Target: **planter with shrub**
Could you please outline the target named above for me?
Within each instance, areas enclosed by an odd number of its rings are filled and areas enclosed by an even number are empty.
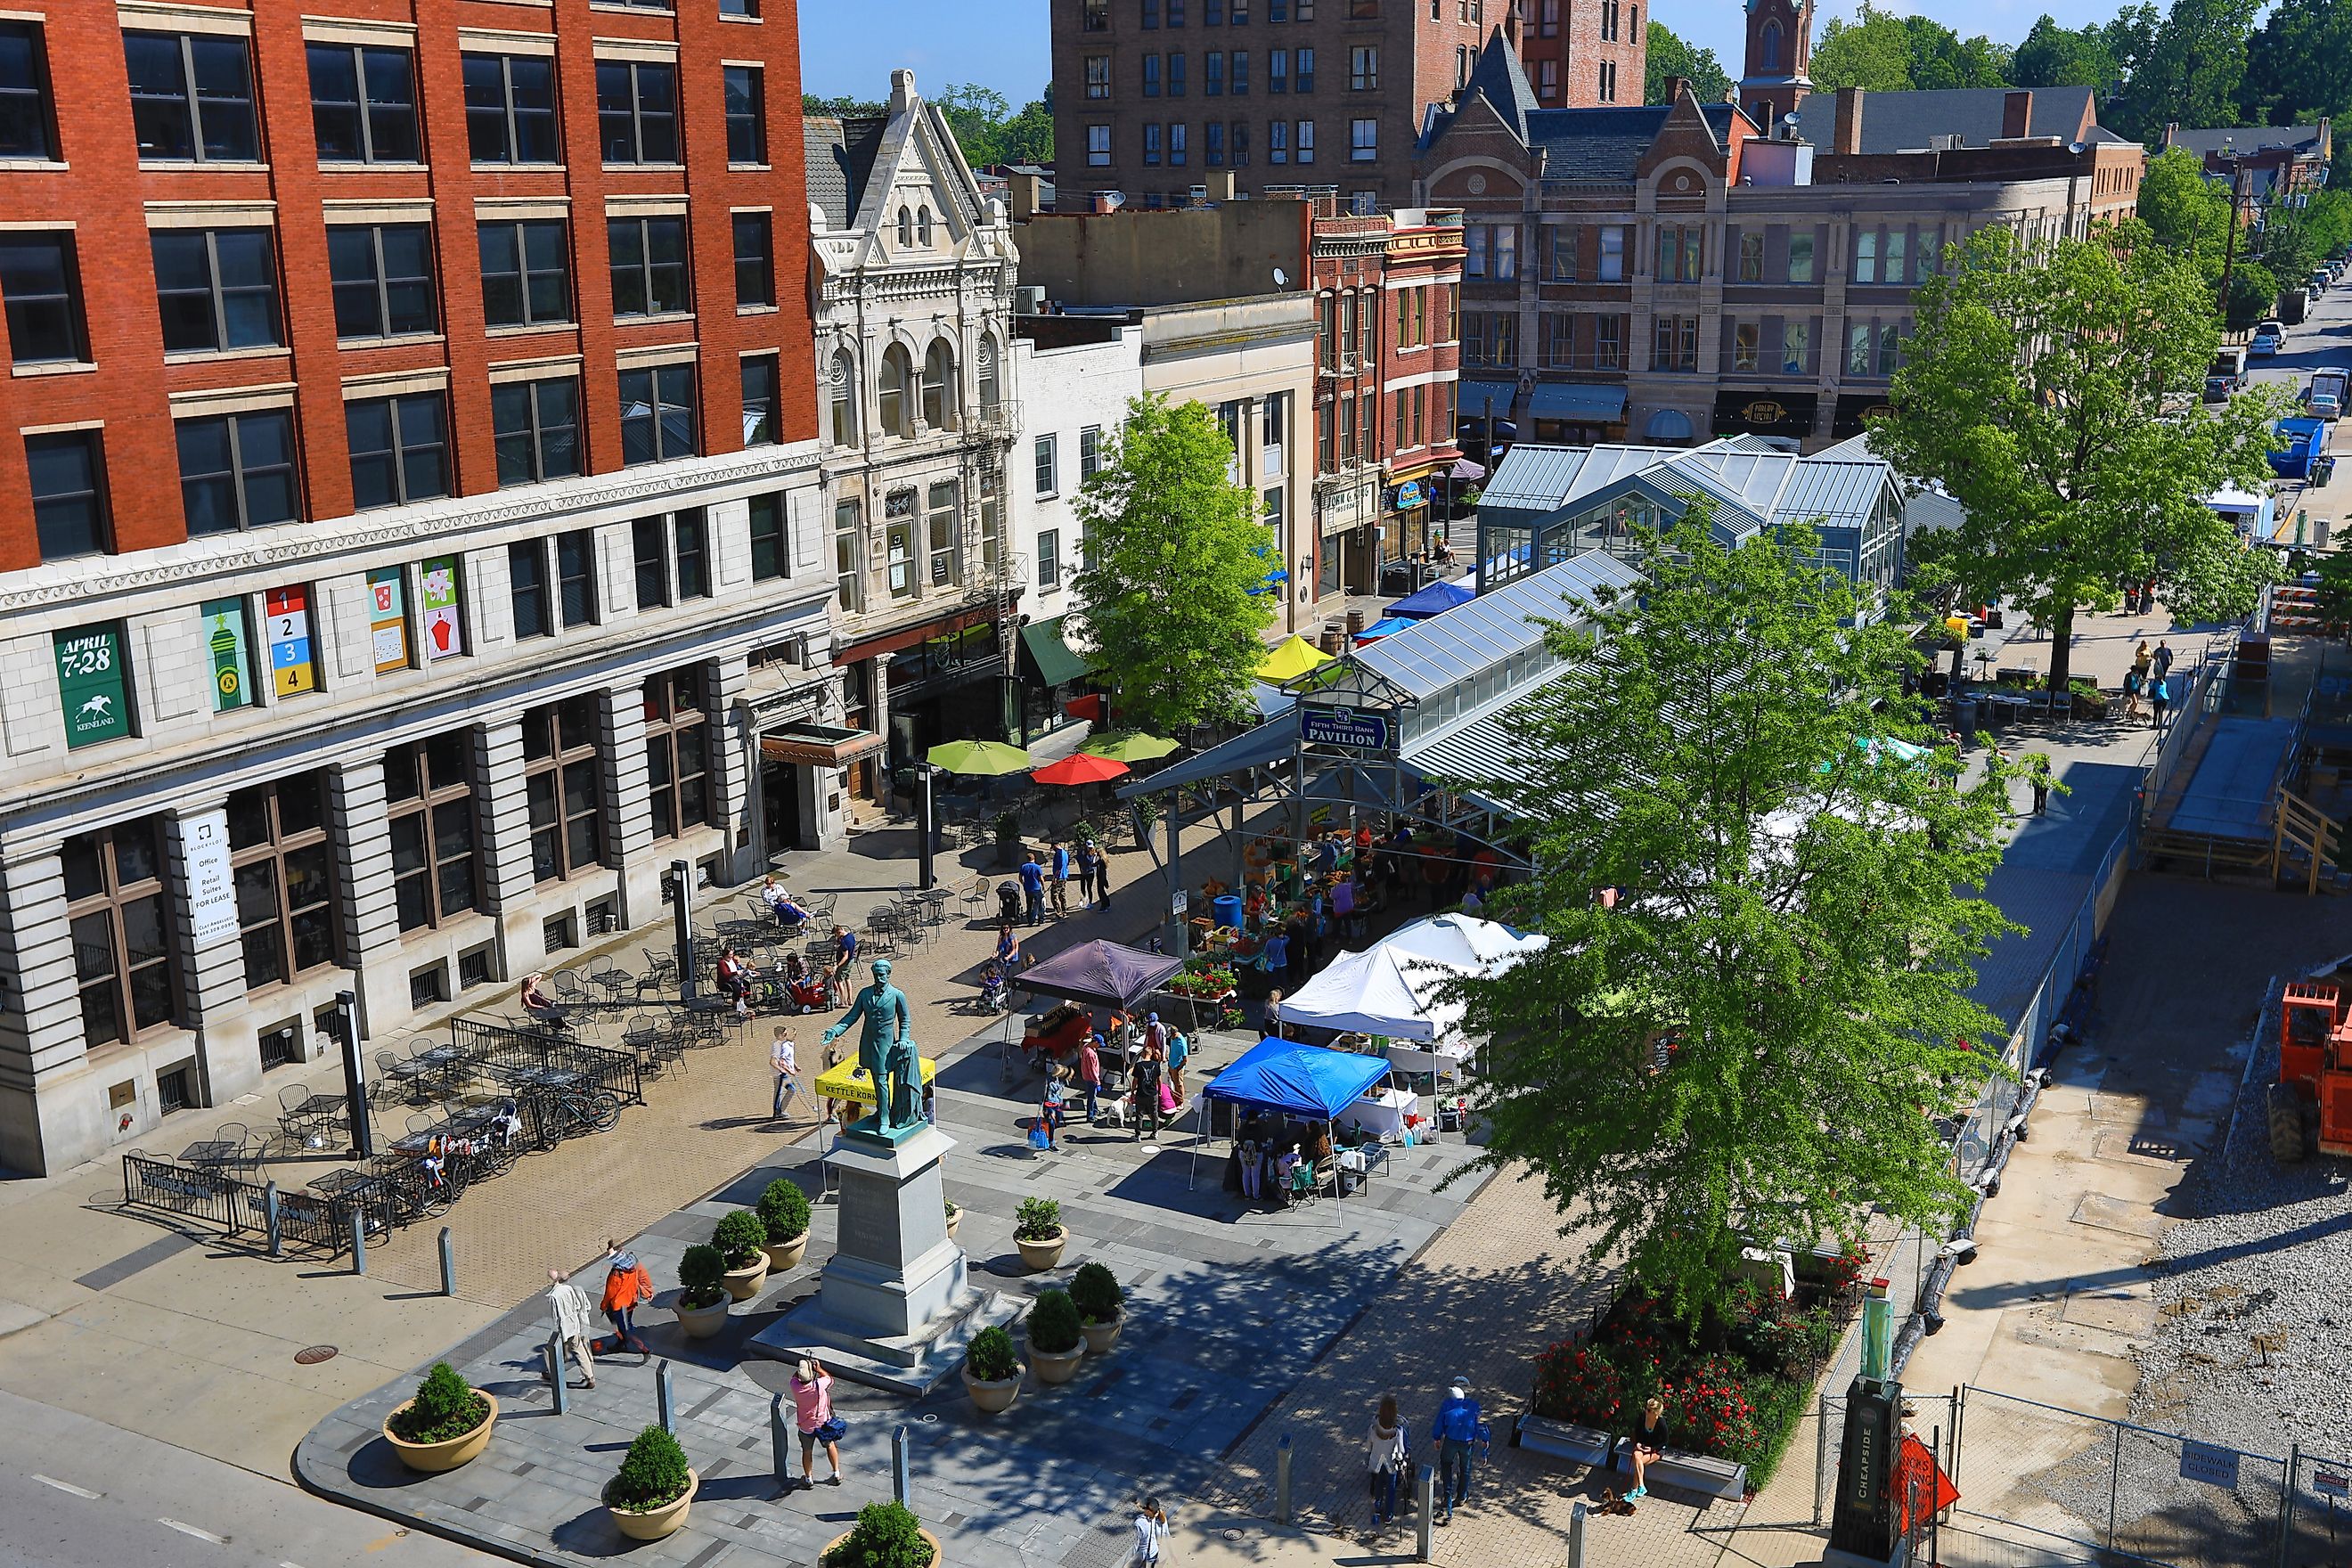
[[[946,1233],[950,1239],[955,1238],[961,1214],[961,1208],[950,1199],[943,1199],[946,1225]]]
[[[1010,1334],[1001,1326],[992,1325],[977,1332],[969,1344],[961,1374],[966,1389],[977,1409],[983,1414],[997,1414],[1011,1406],[1019,1391],[1024,1371]]]
[[[870,1503],[860,1509],[854,1530],[829,1542],[820,1557],[820,1568],[938,1568],[942,1553],[939,1539],[921,1528],[916,1516],[905,1506],[895,1501]]]
[[[387,1415],[382,1428],[385,1440],[407,1468],[424,1473],[439,1473],[456,1468],[481,1454],[489,1440],[499,1413],[496,1397],[472,1387],[447,1362],[436,1363],[419,1386],[416,1394]]]
[[[648,1426],[633,1439],[617,1473],[604,1489],[603,1500],[616,1528],[626,1538],[641,1541],[660,1540],[675,1532],[686,1521],[699,1481],[675,1436],[659,1426]]]
[[[714,1228],[710,1243],[720,1251],[726,1267],[720,1282],[732,1300],[746,1300],[754,1298],[765,1280],[770,1264],[765,1249],[768,1232],[766,1222],[755,1211],[740,1209],[722,1216]]]
[[[716,1334],[728,1318],[731,1298],[722,1283],[725,1268],[723,1257],[715,1246],[705,1244],[688,1247],[679,1264],[678,1276],[682,1289],[674,1310],[682,1330],[691,1339],[705,1339]]]
[[[1017,812],[1006,811],[995,818],[993,837],[998,868],[1012,868],[1021,862],[1023,847],[1020,821]]]
[[[1033,1272],[1047,1270],[1058,1264],[1068,1236],[1062,1223],[1058,1203],[1051,1199],[1031,1198],[1023,1200],[1017,1211],[1014,1243],[1024,1264]]]
[[[1069,1293],[1057,1289],[1042,1292],[1027,1315],[1027,1338],[1031,1359],[1041,1384],[1065,1384],[1075,1377],[1087,1350],[1079,1313]]]
[[[769,1183],[759,1199],[757,1212],[766,1229],[763,1247],[771,1271],[780,1273],[798,1266],[804,1252],[811,1215],[809,1201],[795,1182],[782,1177]]]
[[[1102,1354],[1114,1346],[1124,1324],[1124,1292],[1111,1269],[1097,1261],[1079,1266],[1068,1292],[1080,1318],[1083,1335],[1088,1353]]]

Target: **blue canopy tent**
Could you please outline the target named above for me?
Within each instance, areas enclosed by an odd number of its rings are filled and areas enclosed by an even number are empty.
[[[1389,1075],[1390,1065],[1385,1056],[1363,1055],[1266,1037],[1209,1082],[1202,1091],[1202,1100],[1222,1100],[1239,1106],[1274,1110],[1308,1121],[1332,1121],[1368,1089]],[[1199,1142],[1206,1136],[1210,1121],[1205,1107],[1192,1147],[1195,1174]]]
[[[1381,619],[1356,634],[1353,640],[1359,646],[1410,629],[1418,623],[1412,619],[1393,616]]]
[[[1429,618],[1469,602],[1475,595],[1468,584],[1454,581],[1440,580],[1432,583],[1412,595],[1388,606],[1387,616],[1418,620]]]

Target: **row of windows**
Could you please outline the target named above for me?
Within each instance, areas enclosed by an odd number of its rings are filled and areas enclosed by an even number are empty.
[[[1524,265],[1542,281],[1620,281],[1625,278],[1628,225],[1541,225],[1533,231],[1542,252],[1522,258],[1523,227],[1517,223],[1472,223],[1465,226],[1466,277],[1507,281],[1520,278]],[[1942,225],[1885,225],[1854,229],[1850,239],[1849,274],[1854,284],[1912,285],[1922,282],[1940,268],[1945,253]],[[1818,280],[1816,257],[1819,241],[1814,228],[1733,227],[1725,236],[1733,252],[1727,282],[1811,285]],[[1705,275],[1708,239],[1705,225],[1665,223],[1657,226],[1653,250],[1654,277],[1661,282],[1696,282]]]
[[[152,162],[254,163],[264,157],[248,39],[241,36],[131,30],[122,35],[138,157]],[[307,47],[313,133],[320,163],[412,164],[424,161],[413,51],[392,47],[312,42]],[[478,164],[562,163],[554,59],[545,55],[463,54],[463,89],[471,159]],[[677,68],[670,63],[600,59],[594,62],[599,139],[605,164],[677,164],[682,159]],[[60,157],[39,23],[0,21],[0,157]],[[722,67],[722,125],[730,163],[762,167],[770,163],[763,68],[751,64]]]
[[[959,421],[961,398],[955,349],[945,338],[934,340],[926,353],[919,374],[907,346],[894,342],[883,351],[875,409],[875,435],[887,437],[912,438],[921,430],[948,430]],[[828,371],[826,430],[832,446],[853,447],[861,439],[861,381],[854,357],[846,349],[835,352]],[[978,389],[981,409],[992,412],[1001,405],[1001,383],[995,341],[983,337],[979,351]]]
[[[1252,163],[1252,123],[1243,121],[1212,121],[1200,125],[1202,166],[1213,167],[1246,167]],[[1275,165],[1311,165],[1317,161],[1316,121],[1276,121],[1265,125],[1266,163]],[[1146,166],[1186,167],[1192,153],[1192,125],[1177,122],[1146,122],[1141,128],[1141,163]],[[1366,163],[1378,160],[1379,131],[1377,119],[1362,118],[1349,121],[1349,162]],[[1087,126],[1087,165],[1107,168],[1114,163],[1111,127],[1104,123]]]
[[[1807,375],[1814,374],[1820,326],[1812,317],[1732,321],[1728,325],[1727,368],[1738,373]],[[1623,371],[1629,315],[1546,311],[1538,319],[1542,368]],[[1849,320],[1843,364],[1847,376],[1889,377],[1899,368],[1910,329],[1908,320]],[[1510,370],[1521,366],[1518,316],[1506,313],[1471,312],[1464,319],[1464,363]],[[1654,318],[1651,370],[1684,373],[1697,372],[1699,318],[1690,315],[1661,315]]]
[[[1383,291],[1393,298],[1395,332],[1392,346],[1402,349],[1454,341],[1458,334],[1458,289],[1453,284],[1431,284],[1391,289],[1343,290],[1323,296],[1319,307],[1320,363],[1326,371],[1372,366],[1376,355],[1375,331]]]
[[[1176,29],[1187,26],[1186,0],[1138,0],[1139,26],[1150,30],[1164,26]],[[1249,0],[1200,0],[1202,26],[1248,26],[1251,19]],[[1460,25],[1483,26],[1485,0],[1425,0],[1429,21],[1443,22],[1450,11]],[[1268,23],[1313,22],[1316,18],[1316,0],[1264,0]],[[1081,29],[1091,33],[1109,30],[1110,0],[1079,0]],[[1349,20],[1378,20],[1381,15],[1381,0],[1335,0],[1341,15]],[[1543,36],[1556,36],[1559,20],[1559,0],[1543,0]],[[1412,14],[1424,0],[1391,0],[1404,14]]]
[[[1202,57],[1201,88],[1202,96],[1247,96],[1251,89],[1251,56],[1247,51],[1210,52]],[[1316,77],[1314,48],[1268,51],[1265,58],[1265,90],[1274,94],[1314,92]],[[1184,97],[1189,90],[1188,56],[1181,53],[1142,55],[1139,79],[1142,97]],[[1107,56],[1090,56],[1085,61],[1085,89],[1089,101],[1111,99],[1111,58]],[[1350,87],[1359,91],[1378,87],[1378,49],[1360,47],[1351,51]]]

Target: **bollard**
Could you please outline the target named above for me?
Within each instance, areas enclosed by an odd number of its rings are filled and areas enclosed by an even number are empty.
[[[780,1489],[789,1491],[791,1485],[790,1456],[792,1437],[797,1427],[784,1415],[784,1397],[781,1394],[771,1396],[770,1428],[772,1470]]]
[[[559,1415],[568,1414],[568,1373],[565,1350],[560,1330],[551,1334],[545,1348],[545,1358],[553,1394],[553,1411]]]
[[[677,1431],[674,1411],[674,1395],[671,1363],[666,1359],[657,1365],[656,1379],[657,1401],[657,1418],[659,1426],[674,1436]]]
[[[1435,1502],[1434,1472],[1433,1467],[1425,1464],[1419,1468],[1415,1483],[1415,1493],[1418,1511],[1417,1532],[1417,1560],[1424,1562],[1432,1561],[1434,1506]]]
[[[902,1423],[894,1429],[892,1443],[894,1500],[901,1506],[911,1507],[910,1497],[911,1487],[910,1460],[911,1439],[909,1428]]]
[[[278,1184],[274,1179],[266,1184],[264,1199],[265,1219],[268,1255],[273,1258],[283,1258],[283,1242]]]
[[[350,1216],[351,1233],[350,1237],[353,1258],[353,1273],[364,1277],[366,1270],[365,1216],[363,1211],[354,1207]]]
[[[1275,1518],[1277,1523],[1286,1525],[1291,1522],[1291,1484],[1293,1445],[1291,1436],[1286,1433],[1279,1441],[1276,1460],[1276,1500]]]
[[[438,1249],[441,1278],[441,1292],[444,1297],[454,1298],[456,1294],[456,1269],[451,1229],[446,1226],[440,1228],[438,1237]]]
[[[1570,1512],[1567,1568],[1585,1568],[1586,1523],[1589,1510],[1585,1502],[1578,1501],[1573,1504]]]

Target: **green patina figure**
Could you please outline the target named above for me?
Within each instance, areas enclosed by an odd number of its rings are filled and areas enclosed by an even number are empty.
[[[856,1058],[876,1089],[875,1114],[854,1122],[851,1130],[895,1142],[920,1124],[919,1066],[906,994],[888,983],[892,966],[887,959],[877,959],[872,965],[872,983],[859,993],[842,1019],[824,1032],[822,1039],[828,1044],[862,1019],[863,1026]]]

